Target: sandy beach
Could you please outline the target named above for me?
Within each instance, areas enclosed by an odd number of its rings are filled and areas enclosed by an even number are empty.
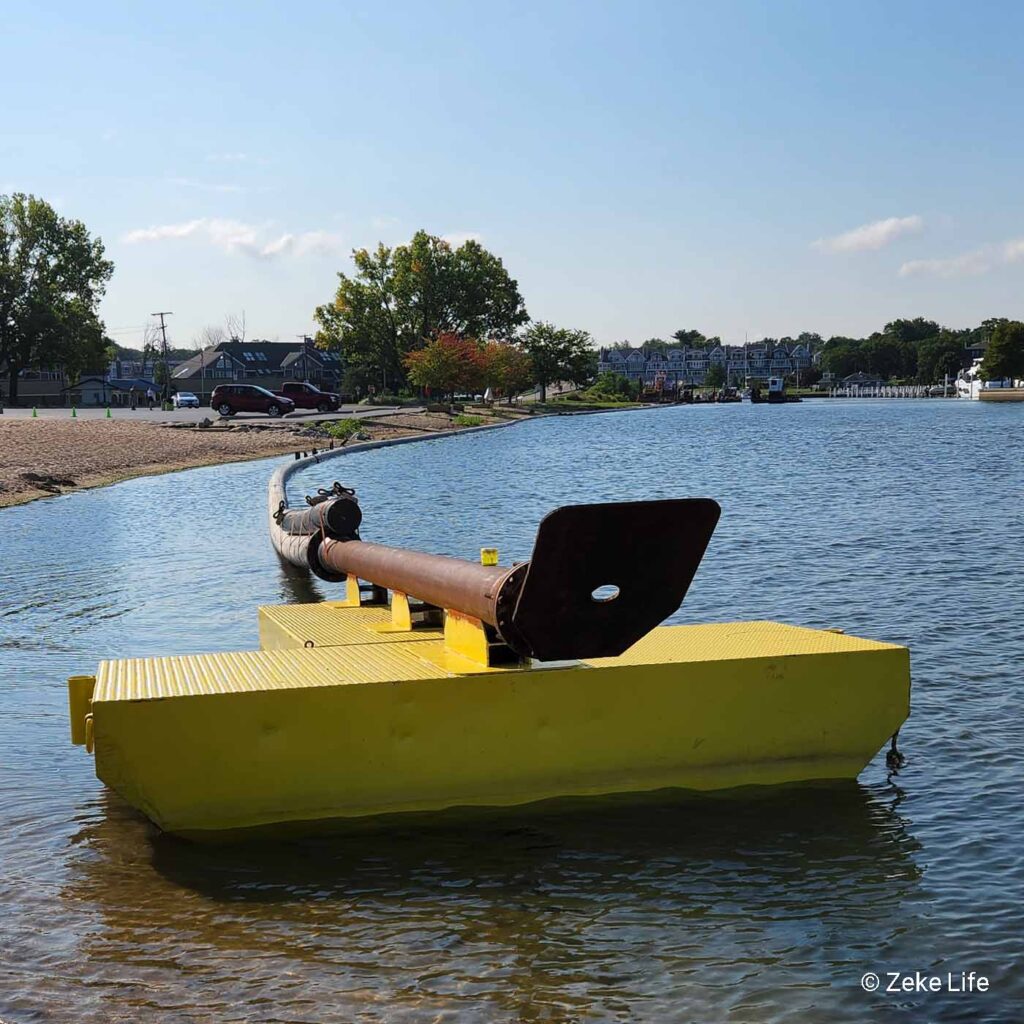
[[[307,423],[248,421],[209,428],[170,426],[149,422],[125,422],[121,420],[62,420],[41,418],[0,420],[0,508],[83,488],[100,486],[133,477],[207,465],[254,459],[330,445],[330,438],[316,436],[316,428]],[[379,418],[369,417],[360,421],[361,433],[373,441],[459,428],[453,417],[443,413],[405,413]],[[500,422],[497,418],[484,415],[481,422]]]

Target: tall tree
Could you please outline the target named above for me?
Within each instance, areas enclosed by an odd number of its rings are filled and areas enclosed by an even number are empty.
[[[540,389],[540,402],[546,401],[547,389],[552,383],[565,380],[579,386],[589,382],[597,373],[597,353],[592,346],[591,337],[587,331],[558,328],[547,322],[534,322],[524,331],[520,343],[532,361],[534,378]]]
[[[71,378],[106,358],[106,345],[97,307],[113,270],[113,264],[104,258],[103,242],[90,236],[82,222],[60,217],[50,204],[33,196],[18,193],[0,197],[0,363],[5,363],[9,378],[9,399],[13,404],[17,399],[19,373],[29,365],[60,365]]]
[[[988,347],[985,352],[981,368],[981,377],[986,380],[1008,378],[1012,380],[1024,378],[1024,323],[1017,321],[1003,321],[992,328]]]
[[[942,380],[947,376],[955,378],[965,362],[964,343],[969,331],[960,332],[944,330],[938,336],[926,340],[919,345],[917,351],[917,378],[920,383],[929,384]]]
[[[897,319],[885,325],[883,333],[900,342],[918,343],[928,338],[932,338],[939,334],[940,328],[938,323],[922,317],[918,317],[911,319]]]
[[[419,230],[408,244],[390,248],[380,243],[374,252],[364,249],[354,251],[355,274],[339,274],[339,284],[334,302],[317,308],[315,316],[320,326],[317,336],[318,345],[339,349],[349,369],[358,367],[373,372],[384,388],[402,381],[406,355],[444,333],[483,338],[508,338],[529,319],[515,280],[510,277],[501,260],[472,239],[455,248],[442,239]]]
[[[721,388],[727,383],[727,376],[725,368],[719,363],[713,363],[708,369],[705,375],[704,384],[709,387],[716,388]]]
[[[645,352],[648,356],[655,356],[664,357],[670,347],[669,343],[662,339],[658,338],[650,338],[643,342],[640,347],[641,351]]]
[[[681,329],[674,332],[672,336],[681,346],[695,348],[706,347],[708,340],[700,331],[693,329]]]

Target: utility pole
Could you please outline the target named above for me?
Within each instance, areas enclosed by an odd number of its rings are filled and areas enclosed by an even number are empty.
[[[307,354],[307,346],[312,340],[309,335],[304,333],[296,336],[303,342],[303,354],[302,358],[303,374],[304,380],[309,381],[309,374]]]
[[[167,355],[168,351],[165,322],[164,318],[169,315],[174,315],[169,311],[153,312],[151,316],[158,316],[160,319],[160,327],[162,335],[162,357],[164,369],[164,377],[162,402],[167,402],[169,395],[169,375]]]

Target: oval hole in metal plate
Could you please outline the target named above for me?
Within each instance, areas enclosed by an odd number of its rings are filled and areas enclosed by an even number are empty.
[[[621,592],[617,586],[611,584],[607,584],[598,587],[591,592],[591,599],[597,603],[607,603],[616,599]]]

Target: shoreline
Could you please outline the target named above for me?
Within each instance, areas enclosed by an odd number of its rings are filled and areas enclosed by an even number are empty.
[[[228,427],[192,428],[145,423],[111,425],[111,421],[64,421],[36,419],[0,422],[0,510],[134,479],[217,465],[268,459],[303,452],[329,452],[332,437],[317,433],[317,423],[287,424],[242,421]],[[458,426],[451,414],[414,412],[364,417],[359,433],[369,436],[334,442],[334,452],[355,451],[490,429],[562,415],[583,415],[601,412],[636,411],[632,409],[586,409],[529,413],[467,413],[485,422],[472,426]]]

